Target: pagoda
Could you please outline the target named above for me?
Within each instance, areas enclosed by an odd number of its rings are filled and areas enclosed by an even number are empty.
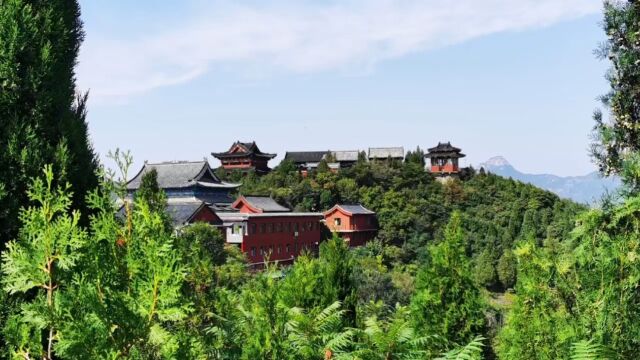
[[[220,153],[212,153],[212,156],[220,160],[223,168],[227,171],[228,174],[236,170],[244,172],[253,171],[257,174],[266,174],[272,170],[267,166],[269,161],[278,155],[276,154],[262,153],[255,142],[248,143],[244,142],[236,141],[229,149],[228,151]]]
[[[459,164],[459,159],[465,157],[465,154],[461,153],[461,149],[452,146],[450,142],[444,143],[439,142],[437,146],[429,149],[425,157],[431,159],[431,165],[430,169],[431,173],[440,176],[458,175],[460,171]]]

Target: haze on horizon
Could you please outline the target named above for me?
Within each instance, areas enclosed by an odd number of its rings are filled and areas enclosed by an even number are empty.
[[[596,0],[549,0],[425,1],[354,0],[346,1],[202,1],[166,2],[118,0],[103,2],[83,0],[82,4],[86,35],[77,74],[80,89],[90,89],[89,124],[94,145],[101,158],[112,148],[130,149],[137,162],[135,172],[143,161],[198,160],[206,156],[216,165],[209,153],[226,150],[233,141],[256,141],[262,150],[280,154],[270,165],[275,167],[286,151],[365,149],[378,146],[431,147],[439,141],[450,141],[467,153],[466,164],[475,165],[500,154],[522,172],[580,176],[595,170],[588,154],[593,110],[600,105],[596,98],[607,91],[604,75],[608,64],[595,58],[593,51],[604,38],[600,25],[601,2]]]

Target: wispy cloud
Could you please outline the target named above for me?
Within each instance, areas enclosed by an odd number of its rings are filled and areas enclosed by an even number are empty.
[[[180,27],[165,30],[161,33],[132,36],[128,38],[110,38],[108,34],[89,34],[81,53],[78,75],[81,87],[91,89],[93,100],[104,101],[123,99],[161,87],[187,82],[204,74],[217,65],[230,64],[250,64],[299,73],[370,67],[378,62],[416,52],[454,44],[490,34],[507,31],[516,31],[545,26],[599,11],[601,2],[596,0],[353,0],[339,3],[326,1],[264,5],[219,3],[202,8],[185,20]]]

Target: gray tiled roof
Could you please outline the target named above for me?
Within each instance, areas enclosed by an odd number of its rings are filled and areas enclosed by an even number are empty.
[[[201,207],[205,206],[205,203],[201,201],[197,202],[179,203],[168,203],[166,208],[166,212],[170,217],[174,226],[184,225],[190,220]]]
[[[330,151],[307,151],[305,152],[286,152],[284,159],[285,160],[291,161],[297,164],[303,163],[307,163],[320,162]]]
[[[439,142],[437,146],[432,148],[428,148],[428,154],[425,155],[425,157],[457,157],[461,158],[467,156],[461,153],[461,149],[456,147],[452,146],[450,142],[443,143]]]
[[[270,197],[262,196],[243,196],[249,204],[254,207],[260,209],[265,212],[289,212],[291,210],[279,204],[274,200]]]
[[[388,147],[386,148],[369,148],[369,156],[368,154],[369,159],[385,159],[389,158],[396,159],[404,159],[405,153],[403,147]]]
[[[214,174],[207,161],[188,162],[185,161],[181,162],[166,162],[154,164],[145,164],[139,173],[127,183],[127,188],[131,190],[137,189],[140,185],[143,176],[154,168],[157,173],[159,187],[164,189],[171,188],[183,188],[198,185],[206,187],[221,188],[237,188],[239,184],[231,184],[223,182]]]
[[[376,213],[372,211],[367,209],[361,205],[360,204],[350,205],[343,205],[340,204],[335,206],[338,207],[349,213],[358,215],[365,214],[374,214]]]
[[[450,142],[443,143],[439,142],[437,146],[432,148],[427,149],[430,152],[436,152],[440,151],[445,152],[449,152],[453,151],[456,152],[460,152],[461,150],[462,149],[452,146]]]
[[[351,161],[355,162],[358,160],[359,152],[360,151],[354,150],[352,151],[332,151],[333,155],[338,162],[351,162]]]
[[[171,219],[172,224],[175,226],[179,226],[187,224],[192,217],[199,211],[201,207],[208,206],[205,202],[194,199],[194,200],[185,199],[184,201],[168,201],[166,208],[166,213]],[[125,213],[124,206],[121,206],[116,216],[121,219],[125,219]]]

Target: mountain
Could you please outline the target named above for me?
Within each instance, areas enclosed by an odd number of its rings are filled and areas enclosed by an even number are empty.
[[[603,178],[597,171],[583,176],[574,176],[564,177],[548,174],[528,174],[520,172],[515,168],[503,157],[499,156],[490,159],[485,162],[480,164],[479,168],[483,168],[487,171],[505,177],[510,177],[514,179],[534,185],[541,188],[555,193],[561,197],[571,199],[579,203],[592,204],[600,200],[605,193],[611,193],[616,191],[620,187],[621,183],[617,177]]]

